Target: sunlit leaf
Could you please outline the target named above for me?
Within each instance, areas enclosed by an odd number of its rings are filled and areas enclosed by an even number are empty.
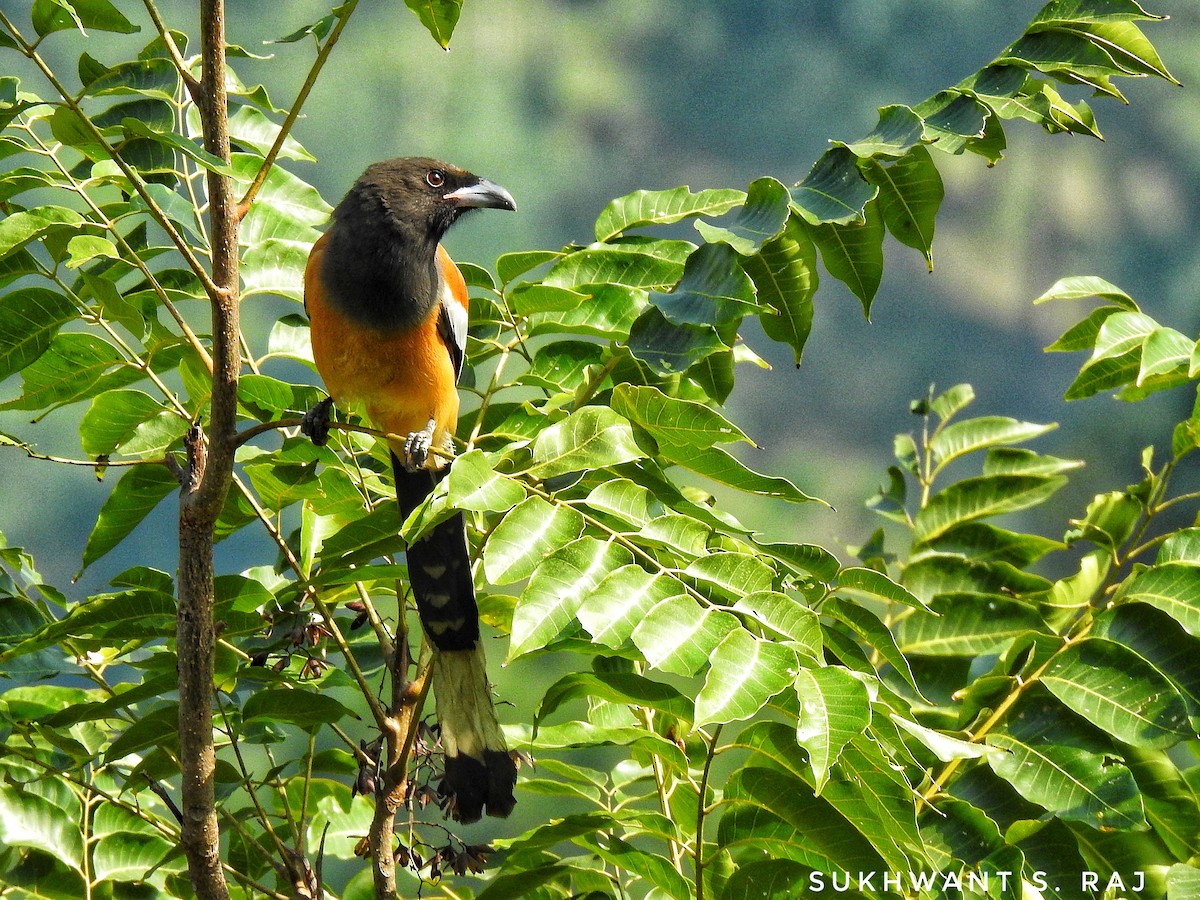
[[[800,713],[796,735],[797,742],[808,751],[816,789],[820,793],[828,778],[830,769],[848,742],[867,728],[871,718],[869,697],[866,687],[860,680],[839,667],[802,668],[795,676],[794,683],[800,702]]]
[[[577,471],[598,469],[640,458],[645,454],[638,446],[627,421],[609,407],[587,406],[541,432],[533,446],[533,464],[530,468],[530,474],[542,479]]]
[[[712,723],[726,723],[750,718],[772,697],[794,681],[798,669],[795,652],[786,646],[763,640],[740,628],[730,632],[712,652],[710,668],[695,701],[695,722],[697,727]]]
[[[538,496],[529,496],[512,509],[500,522],[488,537],[483,556],[484,572],[489,583],[499,585],[510,583],[529,577],[543,558],[569,543],[581,534],[584,525],[582,516],[570,507],[552,504]]]
[[[596,241],[610,241],[625,231],[646,226],[671,224],[690,217],[722,215],[747,199],[745,192],[729,189],[713,189],[693,193],[685,186],[673,189],[657,191],[639,190],[610,202],[601,213],[595,224]]]
[[[584,536],[555,551],[538,566],[514,609],[509,660],[547,645],[561,634],[573,620],[585,597],[614,569],[632,562],[632,556],[628,550],[616,544],[602,541],[590,536]]]

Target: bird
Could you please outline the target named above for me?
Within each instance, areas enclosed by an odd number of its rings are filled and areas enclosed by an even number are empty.
[[[457,381],[464,367],[468,318],[468,293],[463,275],[440,242],[450,227],[469,211],[487,208],[516,210],[509,191],[462,168],[428,157],[406,157],[370,164],[334,209],[328,229],[314,244],[305,269],[304,290],[314,361],[329,395],[305,415],[302,430],[320,444],[328,437],[331,403],[359,415],[388,435],[401,522],[423,503],[447,472],[459,407]],[[444,774],[438,789],[452,818],[468,824],[486,814],[505,818],[515,806],[516,764],[498,723],[490,689],[463,516],[458,512],[406,547],[408,578],[423,629],[434,650],[430,674],[445,757]]]

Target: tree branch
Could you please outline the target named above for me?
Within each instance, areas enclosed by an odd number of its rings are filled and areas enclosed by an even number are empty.
[[[207,172],[212,263],[210,292],[213,340],[213,374],[206,463],[202,475],[194,470],[181,492],[179,524],[179,602],[176,637],[179,680],[179,718],[183,807],[182,843],[196,896],[202,900],[227,900],[229,893],[220,858],[220,836],[215,799],[215,755],[212,701],[214,689],[214,527],[232,480],[240,355],[238,221],[231,180],[211,170]],[[206,150],[226,163],[230,158],[226,80],[224,0],[201,0],[200,11],[202,69],[198,103]]]

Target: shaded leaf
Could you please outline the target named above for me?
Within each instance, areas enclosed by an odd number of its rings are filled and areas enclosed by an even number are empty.
[[[742,266],[753,282],[760,308],[759,319],[766,334],[773,339],[788,344],[792,349],[797,367],[811,330],[813,313],[812,299],[818,286],[818,273],[816,263],[816,248],[799,218],[792,215],[781,234],[762,245],[758,253],[743,260]]]
[[[864,179],[857,165],[857,156],[845,146],[835,146],[827,151],[819,158],[803,181],[791,191],[793,206],[811,224],[832,223],[843,224],[865,222],[864,206],[877,195],[878,189]]]
[[[179,488],[179,482],[165,466],[149,464],[133,466],[121,476],[101,508],[95,525],[90,533],[83,553],[82,570],[117,546],[166,497]]]
[[[776,237],[782,231],[789,216],[790,196],[786,187],[773,177],[758,178],[750,184],[746,198],[733,223],[726,227],[717,226],[702,220],[695,223],[696,228],[707,242],[724,242],[745,257],[759,251],[764,243]]]

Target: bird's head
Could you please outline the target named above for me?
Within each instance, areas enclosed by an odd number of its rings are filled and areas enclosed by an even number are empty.
[[[419,229],[425,232],[421,237],[437,242],[463,213],[472,209],[487,208],[515,210],[515,203],[510,193],[498,185],[451,164],[424,157],[405,157],[372,164],[357,181],[356,189],[375,196],[382,205],[385,214],[393,224],[404,229]]]

